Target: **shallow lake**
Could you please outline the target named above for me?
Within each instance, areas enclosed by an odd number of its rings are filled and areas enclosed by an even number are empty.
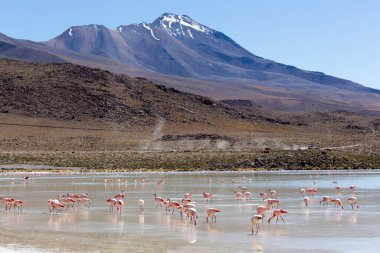
[[[95,174],[57,174],[31,175],[32,181],[26,184],[20,181],[21,175],[9,174],[0,175],[0,195],[24,200],[25,204],[23,212],[0,210],[0,252],[195,252],[380,252],[380,173],[366,173],[316,174],[312,175],[279,173],[268,174],[252,173],[221,173],[207,173]],[[251,235],[251,218],[256,212],[256,206],[263,204],[263,200],[258,196],[259,192],[267,191],[268,187],[277,190],[281,208],[289,212],[284,218],[285,222],[267,224],[268,213],[257,235]],[[156,193],[162,197],[169,197],[173,200],[180,201],[185,193],[192,193],[199,216],[199,223],[196,227],[185,219],[181,219],[177,211],[173,214],[166,213],[165,208],[157,208],[152,193]],[[49,214],[47,200],[57,198],[58,194],[88,192],[91,203],[90,208],[75,206],[74,210],[63,210],[61,214]],[[126,205],[121,215],[110,211],[105,199],[120,193],[120,189],[125,189],[126,197]],[[323,195],[342,198],[345,209],[337,209],[332,206],[324,207],[318,203]],[[304,205],[302,195],[298,192],[300,188],[314,187],[314,181],[318,189],[317,195],[312,197],[308,209]],[[254,195],[252,200],[236,200],[233,190],[245,185]],[[211,207],[220,209],[216,223],[206,223],[206,210]],[[348,196],[357,196],[361,208],[352,210],[347,200]],[[214,193],[213,202],[207,202],[203,197],[202,192]],[[138,206],[138,199],[145,199],[145,210],[141,212]],[[343,189],[339,194],[335,189],[332,181],[336,181]],[[357,188],[353,193],[347,188],[356,184]],[[164,178],[164,184],[156,185],[159,178]],[[105,179],[114,179],[106,183]],[[151,180],[147,184],[143,179]]]

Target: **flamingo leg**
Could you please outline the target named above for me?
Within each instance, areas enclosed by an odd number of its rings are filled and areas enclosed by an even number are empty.
[[[285,222],[282,216],[280,216],[280,217],[284,223],[285,223]]]

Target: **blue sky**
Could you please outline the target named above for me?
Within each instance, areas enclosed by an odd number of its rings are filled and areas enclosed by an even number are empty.
[[[87,24],[102,24],[112,29],[122,24],[139,23],[144,21],[151,22],[163,13],[168,12],[179,14],[186,14],[198,22],[225,33],[248,50],[259,56],[308,70],[321,71],[339,77],[351,80],[367,86],[380,89],[380,1],[374,0],[267,0],[263,1],[249,0],[193,0],[189,1],[173,0],[111,0],[107,1],[73,0],[58,1],[48,0],[14,0],[1,2],[0,32],[12,37],[41,41],[55,37],[71,26]]]

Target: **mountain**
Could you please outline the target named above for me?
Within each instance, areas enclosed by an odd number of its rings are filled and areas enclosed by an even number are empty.
[[[118,73],[123,73],[135,76],[143,76],[155,81],[184,91],[207,96],[217,99],[240,100],[251,100],[256,104],[276,110],[298,111],[307,110],[331,110],[338,109],[380,111],[380,91],[346,80],[327,75],[320,72],[308,71],[262,58],[251,53],[223,33],[201,24],[184,15],[178,15],[167,13],[162,15],[151,23],[144,23],[119,26],[115,29],[110,29],[102,25],[95,24],[70,27],[59,36],[48,41],[39,43],[24,41],[19,42],[18,46],[32,50],[29,59],[33,61],[38,61],[42,58],[49,62],[66,61],[93,67],[98,67]],[[0,56],[22,59],[8,47],[16,43],[9,43],[1,39],[5,44],[0,47]],[[47,53],[42,57],[38,56],[40,52]]]

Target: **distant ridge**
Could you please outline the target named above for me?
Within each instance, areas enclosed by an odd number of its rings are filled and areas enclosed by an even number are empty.
[[[350,109],[380,110],[380,91],[346,80],[324,74],[320,72],[302,70],[296,67],[275,62],[255,55],[245,49],[225,34],[197,22],[186,15],[178,15],[170,13],[165,13],[151,23],[145,23],[126,25],[121,25],[113,29],[97,24],[70,27],[60,35],[48,41],[38,43],[29,41],[15,40],[0,34],[0,56],[4,57],[41,62],[71,62],[93,67],[100,67],[118,73],[124,73],[136,76],[143,76],[161,83],[181,90],[211,97],[216,99],[249,100],[268,108],[288,111]]]

